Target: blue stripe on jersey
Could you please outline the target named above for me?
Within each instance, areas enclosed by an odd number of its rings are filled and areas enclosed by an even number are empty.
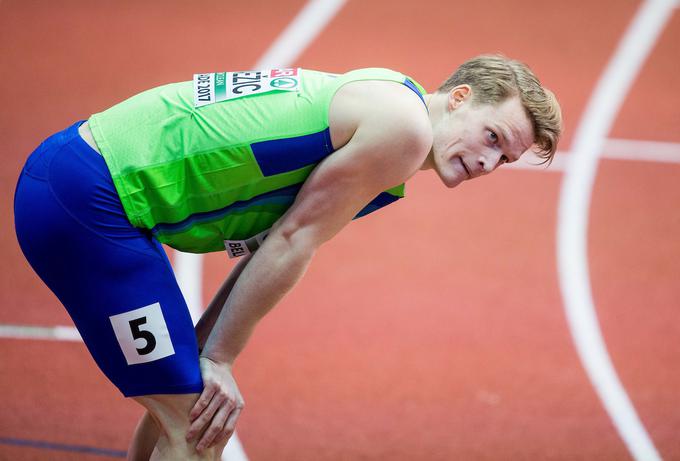
[[[203,213],[197,213],[190,216],[181,222],[175,223],[160,223],[150,230],[153,233],[178,233],[183,231],[195,224],[217,219],[220,219],[226,215],[233,212],[244,211],[251,207],[266,204],[286,205],[290,206],[294,201],[298,192],[301,188],[303,184],[297,184],[263,194],[244,201],[239,201],[221,209]],[[401,198],[386,192],[382,192],[361,210],[353,219],[357,219],[373,212]]]
[[[356,215],[354,219],[360,218],[396,201],[402,197],[393,195],[387,192],[382,192],[367,205]]]
[[[303,184],[296,184],[259,195],[247,200],[238,201],[220,209],[208,212],[192,214],[184,220],[176,223],[159,223],[151,229],[151,233],[177,233],[182,232],[194,224],[219,219],[230,213],[237,211],[243,211],[253,206],[266,204],[285,205],[292,205],[298,192]]]
[[[251,148],[262,173],[266,177],[291,171],[319,162],[334,151],[330,137],[330,131],[328,127],[324,131],[296,137],[270,140],[251,144]]]
[[[415,92],[422,101],[425,105],[426,104],[423,96],[421,93],[412,81],[408,78],[406,78],[403,83],[406,86]]]
[[[334,151],[330,136],[330,127],[320,132],[289,138],[276,139],[253,143],[251,145],[252,152],[262,172],[265,177],[288,172],[310,165],[318,163]],[[425,104],[424,96],[409,78],[405,78],[403,84],[416,93],[421,100]]]

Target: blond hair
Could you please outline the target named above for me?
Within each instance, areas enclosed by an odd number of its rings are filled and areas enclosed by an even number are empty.
[[[534,132],[534,150],[544,163],[550,164],[554,156],[562,129],[562,119],[560,106],[554,94],[549,90],[541,86],[540,82],[528,66],[519,61],[513,60],[501,55],[481,55],[465,62],[436,90],[440,93],[447,93],[456,86],[466,84],[473,89],[473,102],[477,104],[497,104],[512,96],[518,95],[529,119],[532,123]]]

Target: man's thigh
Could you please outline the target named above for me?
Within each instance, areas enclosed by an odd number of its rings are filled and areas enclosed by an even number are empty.
[[[15,224],[20,245],[31,266],[67,309],[95,361],[108,378],[127,396],[200,392],[202,388],[196,338],[189,312],[162,246],[145,231],[131,226],[119,201],[103,158],[77,137],[76,125],[47,140],[31,157],[18,184],[15,200]]]
[[[193,394],[201,391],[203,387],[199,365],[197,342],[190,314],[166,256],[160,247],[157,254],[145,254],[118,247],[102,251],[101,256],[104,274],[98,274],[102,269],[85,269],[89,264],[79,266],[89,274],[79,273],[76,279],[88,286],[74,290],[66,289],[58,293],[95,361],[108,378],[128,397],[155,394]]]

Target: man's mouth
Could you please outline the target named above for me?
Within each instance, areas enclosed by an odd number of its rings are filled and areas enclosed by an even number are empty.
[[[464,162],[461,157],[458,157],[458,160],[459,158],[461,164],[465,170],[468,176],[468,178],[472,178],[472,176],[469,170]]]

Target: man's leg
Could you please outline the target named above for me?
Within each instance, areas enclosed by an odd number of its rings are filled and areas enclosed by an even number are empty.
[[[147,410],[140,420],[136,428],[126,456],[128,461],[148,461],[154,449],[159,437],[160,431],[158,426],[153,419]]]
[[[199,453],[195,450],[196,441],[187,443],[186,436],[189,426],[189,412],[198,398],[198,394],[159,394],[133,398],[146,408],[153,425],[157,428],[158,438],[149,458],[145,458],[153,461],[158,460],[178,461],[189,460],[219,460],[227,441],[222,441],[214,447]],[[146,426],[142,429],[148,430],[147,436],[151,435],[152,428]],[[147,424],[144,417],[139,425]],[[140,447],[147,450],[149,447]]]
[[[237,263],[208,306],[195,328],[197,338],[200,350],[202,349],[218,316],[228,297],[230,292],[252,255],[245,256]],[[148,412],[143,415],[138,424],[132,439],[128,452],[128,461],[145,461],[149,460],[158,439],[160,432],[157,425]]]
[[[15,226],[20,246],[31,266],[64,305],[97,364],[104,373],[126,396],[171,395],[170,399],[162,399],[160,404],[146,406],[159,428],[158,446],[174,446],[176,437],[168,438],[168,423],[181,414],[182,428],[187,429],[189,410],[203,388],[195,333],[187,307],[161,244],[148,233],[131,225],[121,204],[108,168],[103,158],[78,136],[78,123],[72,127],[49,139],[35,151],[22,174],[15,196]],[[164,407],[178,407],[183,411],[164,411]],[[37,206],[42,213],[34,213]]]

